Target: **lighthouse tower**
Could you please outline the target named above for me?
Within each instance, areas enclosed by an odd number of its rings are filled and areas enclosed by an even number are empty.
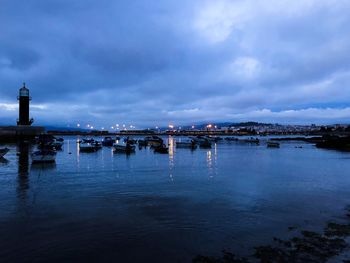
[[[33,123],[33,119],[29,119],[29,103],[31,99],[31,98],[29,95],[29,88],[28,90],[25,86],[25,83],[23,83],[23,87],[19,90],[19,94],[18,98],[19,102],[19,118],[17,121],[17,125],[24,125],[29,126]]]

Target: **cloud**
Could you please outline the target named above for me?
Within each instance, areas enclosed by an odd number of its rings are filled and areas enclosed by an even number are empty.
[[[108,127],[114,123],[129,123],[140,127],[164,125],[171,121],[186,123],[207,120],[221,120],[234,121],[239,119],[260,118],[265,121],[278,119],[285,122],[348,121],[347,115],[339,114],[350,107],[350,36],[348,26],[350,22],[350,2],[343,0],[306,1],[274,0],[207,0],[181,1],[169,0],[154,2],[143,0],[131,1],[93,0],[39,0],[33,1],[1,0],[0,21],[2,28],[0,49],[0,122],[16,119],[14,107],[18,90],[24,80],[30,89],[33,105],[45,105],[45,110],[32,107],[32,114],[38,123],[59,124],[70,124],[87,122]],[[284,113],[308,111],[312,110],[310,115]],[[271,111],[265,115],[257,114],[266,111]]]

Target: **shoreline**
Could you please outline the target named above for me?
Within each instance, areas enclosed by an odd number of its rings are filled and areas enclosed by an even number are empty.
[[[203,255],[197,255],[192,260],[193,263],[244,263],[259,262],[263,263],[304,262],[329,262],[327,261],[350,263],[350,254],[349,250],[350,246],[349,240],[350,234],[350,206],[344,207],[345,215],[339,220],[326,222],[322,232],[311,231],[306,229],[302,229],[292,226],[288,227],[288,231],[296,231],[295,235],[288,239],[281,239],[277,237],[272,237],[273,245],[261,245],[254,248],[254,253],[246,257],[241,257],[233,251],[223,250],[221,258]]]

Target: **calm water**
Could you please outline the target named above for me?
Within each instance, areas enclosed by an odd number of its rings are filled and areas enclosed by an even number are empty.
[[[270,243],[274,236],[285,237],[291,234],[288,230],[289,225],[316,230],[322,228],[327,220],[342,217],[344,207],[350,203],[350,154],[316,149],[313,145],[296,142],[283,142],[280,149],[267,149],[264,143],[259,146],[235,143],[220,142],[211,149],[176,149],[172,147],[176,139],[169,138],[170,148],[169,155],[154,154],[150,149],[137,150],[134,155],[113,154],[111,148],[106,147],[95,153],[79,153],[75,137],[65,137],[64,149],[57,154],[56,165],[32,165],[27,153],[32,150],[27,146],[6,145],[12,149],[0,163],[0,261],[24,262],[35,261],[66,261],[89,260],[129,262],[189,262],[196,254],[219,255],[222,249],[231,249],[245,255],[255,246]],[[300,145],[304,148],[294,148]]]

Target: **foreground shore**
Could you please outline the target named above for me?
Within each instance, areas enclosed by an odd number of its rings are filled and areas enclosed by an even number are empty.
[[[193,259],[193,263],[247,263],[251,262],[272,263],[279,263],[290,262],[294,263],[311,262],[339,262],[350,263],[350,254],[349,250],[350,246],[349,242],[350,232],[350,206],[345,209],[345,214],[343,220],[338,220],[341,222],[336,222],[332,221],[327,223],[322,232],[318,232],[310,231],[305,229],[301,230],[291,225],[288,230],[295,232],[293,236],[287,240],[283,240],[277,237],[273,237],[273,245],[262,245],[254,248],[256,252],[248,257],[241,257],[231,251],[222,251],[222,257],[218,258],[208,256],[198,255]]]

